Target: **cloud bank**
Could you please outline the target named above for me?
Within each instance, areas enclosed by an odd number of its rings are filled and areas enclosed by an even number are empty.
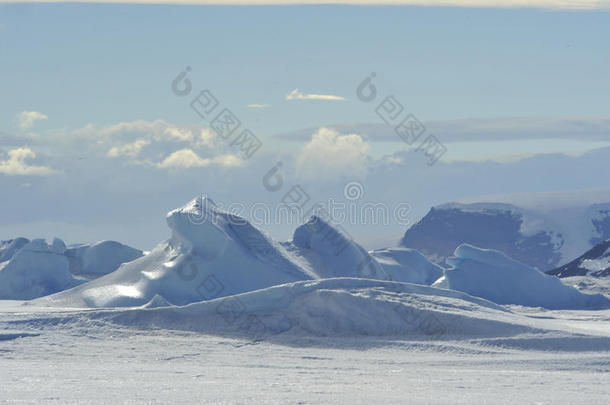
[[[445,142],[484,141],[513,140],[540,139],[575,139],[591,141],[610,141],[610,117],[587,117],[563,118],[541,117],[504,117],[487,119],[469,119],[423,122],[429,132],[434,133]],[[365,140],[379,142],[401,142],[392,127],[382,122],[377,123],[363,123],[328,125],[327,127],[342,133],[359,133]],[[279,139],[304,142],[308,140],[316,128],[307,128],[299,130],[276,135]]]

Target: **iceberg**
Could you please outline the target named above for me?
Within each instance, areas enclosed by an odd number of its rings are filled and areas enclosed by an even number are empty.
[[[381,265],[385,272],[391,280],[425,285],[430,285],[443,275],[443,268],[436,264],[430,261],[418,251],[414,249],[397,247],[399,248],[388,248],[375,250],[370,253],[373,258]]]
[[[0,264],[0,299],[27,300],[58,292],[78,285],[81,281],[75,279],[70,272],[68,261],[63,252],[65,245],[62,241],[56,238],[50,246],[42,239],[35,239],[23,246],[12,255],[11,259]]]
[[[315,273],[299,265],[298,261],[280,244],[242,218],[219,209],[210,198],[195,198],[181,208],[168,212],[166,219],[171,232],[171,237],[157,246],[147,255],[125,264],[113,272],[70,290],[43,298],[41,302],[53,305],[76,307],[124,307],[145,305],[158,296],[173,305],[182,305],[268,287],[274,285],[318,278]],[[152,302],[159,302],[159,297]]]
[[[591,295],[582,293],[573,288],[562,283],[559,278],[545,274],[535,269],[510,258],[503,253],[495,250],[478,248],[467,244],[462,244],[455,251],[453,256],[447,259],[447,263],[450,267],[432,286],[440,288],[446,288],[464,292],[471,295],[481,297],[502,305],[510,304],[551,309],[594,309],[610,307],[610,299],[600,294]]]
[[[93,244],[82,244],[65,249],[65,254],[69,260],[70,270],[72,274],[89,278],[95,278],[113,272],[123,264],[137,259],[143,256],[142,251],[127,246],[115,241],[103,241]]]

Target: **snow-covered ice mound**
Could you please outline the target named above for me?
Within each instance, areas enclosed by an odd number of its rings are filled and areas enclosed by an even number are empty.
[[[419,284],[430,285],[443,275],[443,269],[439,266],[431,262],[417,250],[414,249],[400,248],[388,248],[371,251],[370,254],[383,268],[391,280]]]
[[[14,252],[10,260],[0,263],[0,299],[28,300],[61,291],[79,284],[72,276],[69,270],[68,259],[64,256],[65,244],[60,240],[56,238],[50,246],[42,239],[35,239]]]
[[[253,339],[265,339],[278,334],[329,336],[394,336],[412,339],[425,339],[464,336],[507,336],[535,331],[536,327],[518,322],[519,317],[488,301],[459,292],[412,284],[369,279],[335,278],[286,284],[214,300],[195,303],[183,307],[147,308],[88,313],[87,316],[142,328],[152,327],[247,336]]]
[[[208,198],[196,198],[184,206],[167,214],[167,222],[172,232],[171,238],[160,244],[149,254],[123,265],[116,271],[73,289],[45,298],[40,302],[44,304],[73,307],[107,307],[142,306],[158,295],[171,304],[181,305],[268,287],[274,285],[315,278],[315,274],[309,272],[294,261],[292,257],[281,245],[240,217],[221,210]]]
[[[447,258],[447,263],[451,266],[440,279],[435,282],[432,286],[461,291],[469,294],[487,299],[498,304],[510,304],[540,307],[551,309],[579,309],[606,308],[610,307],[610,299],[598,294],[594,295],[584,294],[569,286],[564,285],[558,278],[545,274],[533,268],[520,263],[498,251],[478,248],[464,243],[456,249],[453,257]]]
[[[370,256],[366,250],[323,219],[318,216],[312,216],[306,223],[300,226],[295,230],[292,241],[283,244],[286,249],[298,259],[300,264],[321,278],[346,277],[352,277],[378,279],[389,279],[382,266]]]
[[[21,237],[19,238],[4,241],[0,241],[0,263],[11,259],[15,253],[29,242],[29,240]]]
[[[115,241],[102,241],[91,245],[87,244],[80,245],[66,249],[65,253],[68,258],[70,266],[70,271],[74,274],[94,278],[113,272],[124,263],[130,262],[142,256],[142,251],[127,246]]]

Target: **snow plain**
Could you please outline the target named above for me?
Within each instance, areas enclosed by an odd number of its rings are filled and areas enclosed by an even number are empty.
[[[610,311],[555,311],[518,307],[511,308],[517,318],[540,329],[537,333],[526,332],[507,337],[436,338],[416,337],[331,337],[282,334],[271,340],[258,341],[219,334],[205,334],[150,326],[146,328],[121,325],[100,316],[100,311],[107,315],[116,310],[77,310],[25,307],[14,301],[1,301],[0,309],[0,397],[4,403],[69,404],[75,403],[150,404],[185,403],[246,404],[326,404],[331,403],[374,404],[604,404],[610,396],[610,331],[607,326],[610,319]]]

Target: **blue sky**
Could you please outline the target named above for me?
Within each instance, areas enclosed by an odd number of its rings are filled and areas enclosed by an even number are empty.
[[[354,99],[354,87],[371,71],[378,72],[379,87],[403,100],[423,120],[517,116],[606,116],[610,86],[606,70],[610,63],[610,14],[606,11],[586,11],[478,9],[465,8],[306,6],[268,7],[156,6],[80,4],[4,4],[0,10],[2,56],[1,73],[5,78],[0,108],[3,122],[11,122],[15,114],[23,110],[39,110],[51,117],[45,124],[51,127],[78,127],[89,123],[106,124],[127,120],[164,118],[176,122],[192,121],[192,114],[168,92],[168,82],[187,65],[193,66],[193,80],[200,86],[208,86],[258,132],[268,134],[317,125],[376,119],[370,108]],[[295,88],[308,93],[333,93],[348,98],[348,102],[286,102],[283,97]],[[252,103],[272,105],[263,111],[245,108]]]
[[[610,12],[603,10],[522,9],[429,7],[289,6],[238,7],[106,4],[0,4],[0,173],[0,185],[7,195],[0,219],[6,231],[0,237],[56,233],[72,242],[88,237],[95,240],[112,236],[113,227],[133,220],[132,229],[116,235],[143,248],[164,237],[162,214],[202,191],[225,200],[278,201],[256,186],[271,164],[282,158],[291,177],[323,195],[340,194],[345,181],[382,184],[377,199],[397,202],[402,199],[393,189],[418,186],[414,219],[434,203],[496,192],[542,191],[596,186],[595,182],[584,184],[587,172],[569,170],[560,183],[550,176],[548,157],[541,157],[540,170],[549,177],[523,185],[520,158],[561,151],[555,158],[583,166],[579,156],[590,150],[610,145],[610,77]],[[422,169],[421,183],[437,185],[431,188],[381,176],[406,148],[402,141],[389,139],[373,104],[359,101],[355,88],[372,71],[381,97],[393,95],[447,146],[448,152],[434,168]],[[231,148],[210,140],[187,143],[166,136],[205,127],[188,105],[191,98],[174,96],[169,84],[188,65],[194,92],[207,88],[265,143],[257,158],[241,165],[231,165]],[[503,165],[498,178],[480,179],[480,186],[447,190],[448,173],[461,165]],[[297,87],[302,95],[332,95],[345,100],[286,99]],[[337,127],[338,134],[312,142],[320,126]],[[31,215],[31,199],[53,207]],[[155,220],[160,223],[149,228],[133,224]],[[285,237],[291,229],[279,226],[276,234]],[[140,203],[146,196],[154,196],[144,210]],[[507,186],[501,189],[492,185],[500,179]],[[95,207],[97,215],[88,214],[86,206]],[[386,232],[400,233],[405,230],[397,226]],[[187,148],[193,154],[172,155]],[[97,189],[103,196],[90,194]]]

